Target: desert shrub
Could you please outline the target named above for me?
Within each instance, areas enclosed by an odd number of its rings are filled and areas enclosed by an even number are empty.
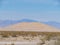
[[[2,37],[7,38],[8,36],[7,35],[3,35]]]
[[[12,35],[12,37],[18,37],[16,35]]]

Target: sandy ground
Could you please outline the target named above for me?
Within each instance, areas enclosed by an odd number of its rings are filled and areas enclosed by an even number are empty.
[[[12,45],[10,44],[19,45],[40,45],[44,42],[42,40],[43,38],[45,41],[46,42],[42,45],[55,45],[56,41],[54,38],[54,40],[52,39],[48,40],[50,41],[46,40],[45,39],[44,37],[46,36],[40,36],[42,35],[38,36],[37,36],[33,38],[30,36],[23,36],[25,37],[21,36],[15,37],[4,38],[0,38],[0,45]]]
[[[0,45],[10,45],[14,43],[14,45],[37,45],[38,43],[42,43],[41,39],[40,41],[38,37],[36,37],[32,40],[27,40],[22,38],[24,37],[21,36],[17,38],[11,38],[13,37],[8,38],[4,38],[0,39]],[[30,37],[26,37],[24,38],[28,38]]]
[[[12,44],[14,43],[16,45],[37,45],[37,42],[6,42],[2,41],[4,42],[0,42],[0,45],[2,45],[9,44],[7,45]]]
[[[41,45],[41,42],[40,42],[36,40],[37,41],[0,41],[0,45],[12,45],[10,44],[19,45]],[[46,41],[45,44],[42,45],[55,45],[55,40],[49,40],[51,41]]]

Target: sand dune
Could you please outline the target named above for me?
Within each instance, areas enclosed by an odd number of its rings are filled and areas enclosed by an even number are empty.
[[[5,31],[34,31],[47,32],[60,32],[60,30],[53,27],[49,26],[48,25],[36,22],[24,22],[20,23],[12,25],[9,26],[4,28],[4,29],[1,30]]]

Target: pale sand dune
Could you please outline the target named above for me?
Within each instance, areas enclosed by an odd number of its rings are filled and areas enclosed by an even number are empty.
[[[4,31],[34,31],[47,32],[60,32],[60,29],[57,29],[53,27],[49,26],[48,25],[36,22],[21,22],[23,23],[14,24],[16,25],[11,25],[7,27],[5,27],[5,28],[0,30],[1,32],[1,30]]]

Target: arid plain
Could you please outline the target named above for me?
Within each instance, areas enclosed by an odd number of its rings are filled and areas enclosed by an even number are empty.
[[[0,44],[3,45],[60,45],[60,29],[55,28],[51,26],[49,26],[45,24],[37,22],[23,22],[16,24],[12,25],[2,28],[0,28]],[[3,42],[3,43],[2,44],[2,42]]]

